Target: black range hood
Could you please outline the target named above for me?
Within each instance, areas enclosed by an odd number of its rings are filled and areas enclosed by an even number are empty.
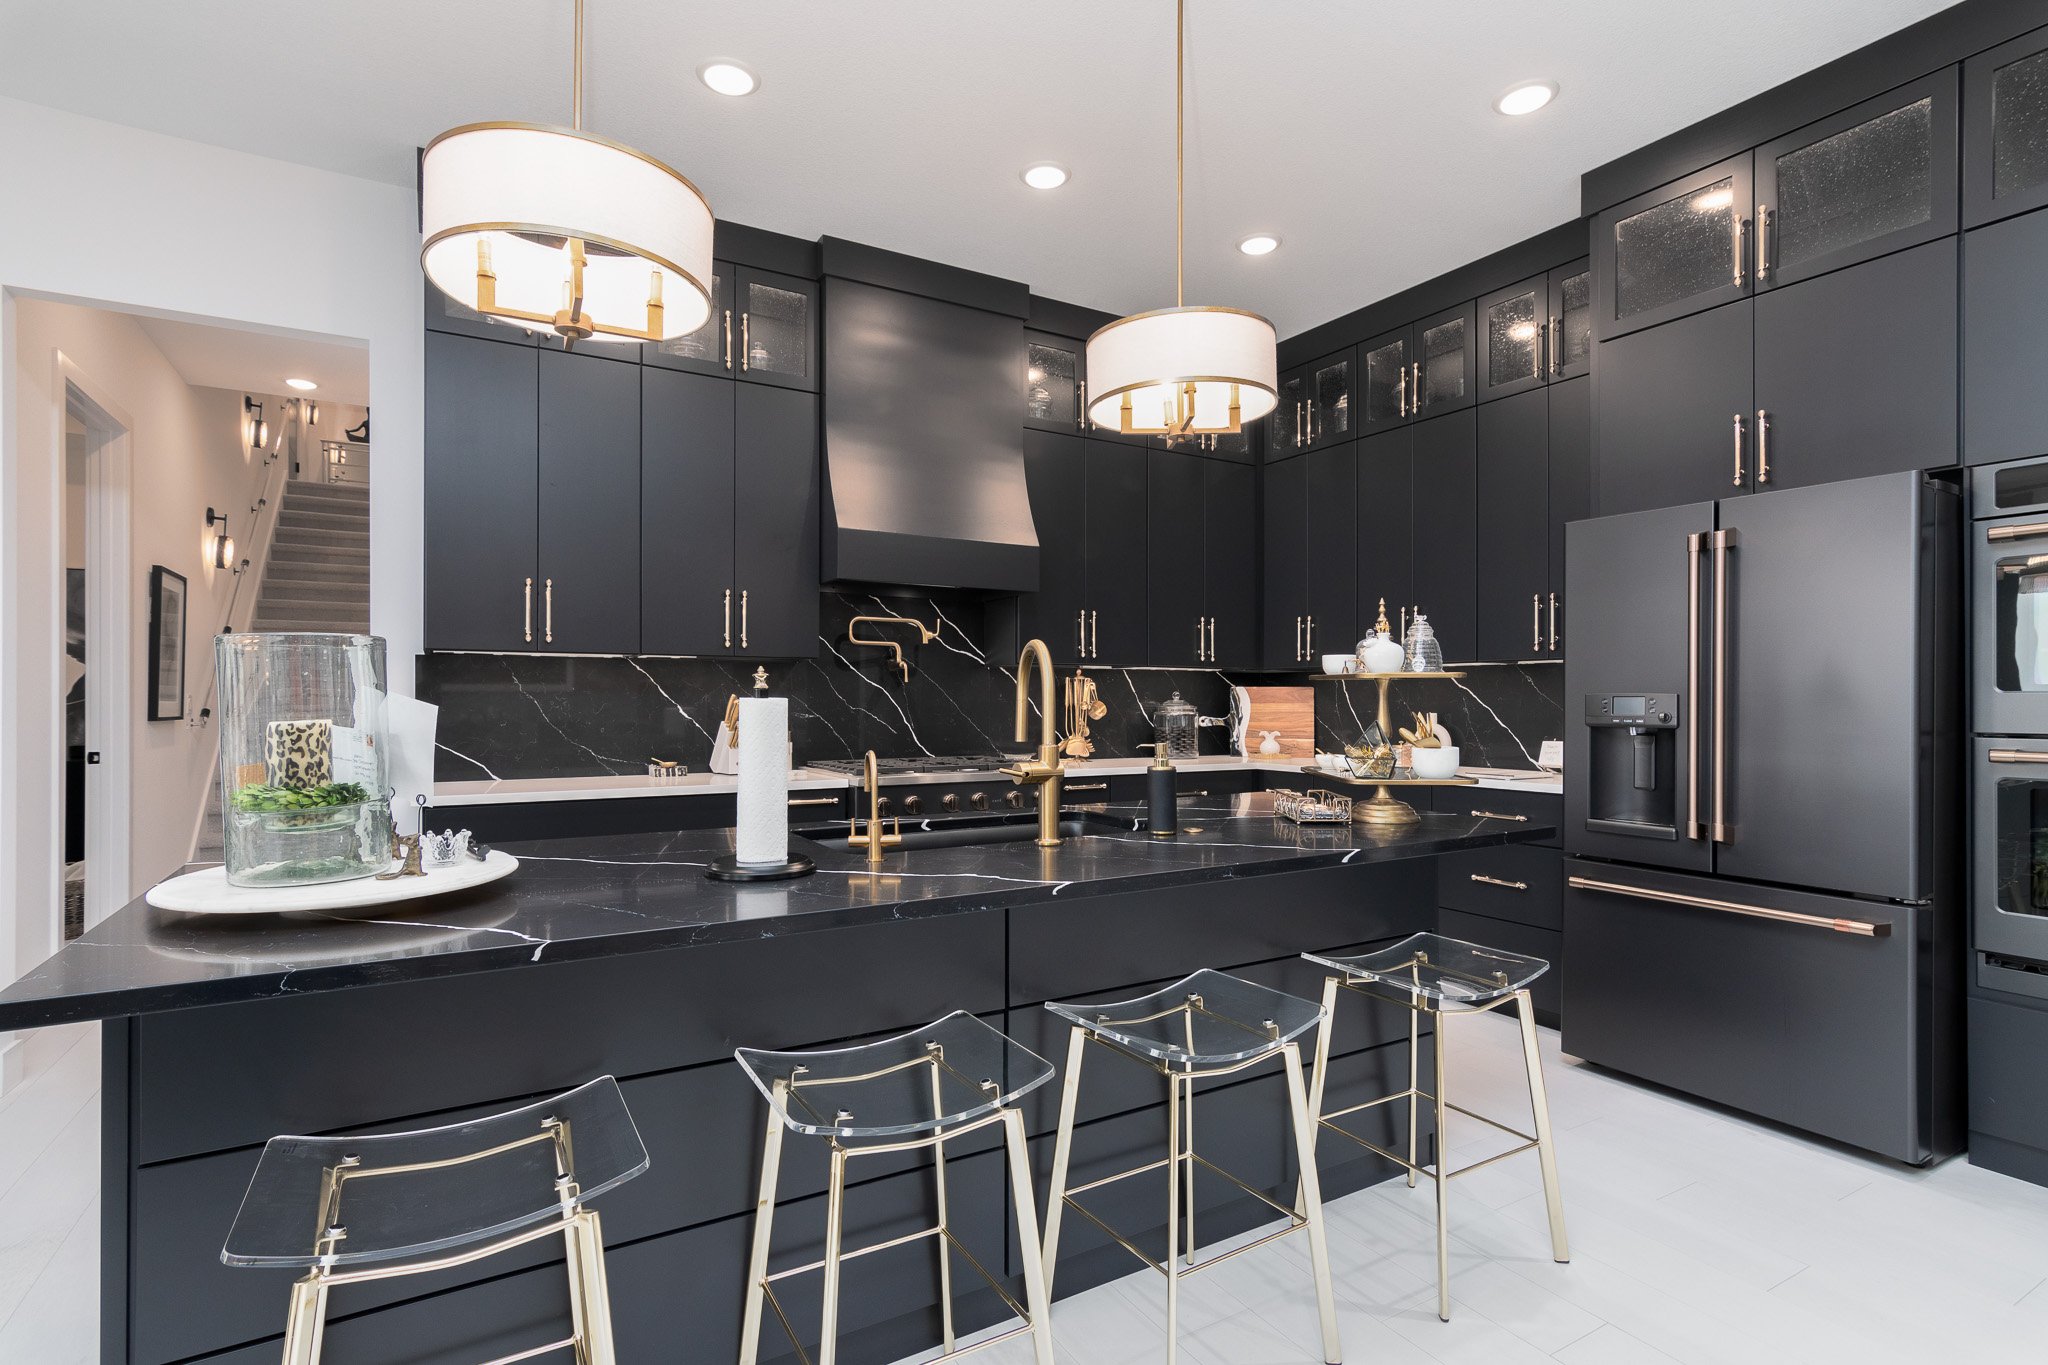
[[[827,582],[883,584],[1014,593],[1037,590],[1039,548],[1026,485],[1022,437],[1022,372],[1027,286],[831,238],[821,240],[824,509],[822,571]]]

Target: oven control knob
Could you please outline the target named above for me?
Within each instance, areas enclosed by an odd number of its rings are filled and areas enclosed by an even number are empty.
[[[1670,713],[1666,712],[1659,712],[1657,718],[1660,723],[1669,723],[1672,719]]]
[[[877,801],[876,806],[879,814],[886,815],[891,811],[893,804],[892,798],[885,796],[880,796]]]
[[[983,791],[974,791],[969,798],[970,806],[977,811],[984,811],[988,809],[990,804],[987,792]]]
[[[944,795],[941,800],[942,807],[945,811],[952,812],[959,811],[960,801],[958,794],[950,792]]]
[[[1004,800],[1006,805],[1013,809],[1021,809],[1024,803],[1022,792],[1015,788],[1005,793]]]
[[[904,797],[903,806],[905,813],[913,815],[921,813],[923,806],[922,796],[915,794]]]

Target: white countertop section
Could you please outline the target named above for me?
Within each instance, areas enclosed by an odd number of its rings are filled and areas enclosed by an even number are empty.
[[[702,795],[736,791],[736,777],[693,772],[679,779],[659,779],[643,776],[596,776],[543,779],[514,779],[437,782],[433,801],[436,807],[573,800]],[[1300,760],[1288,758],[1241,758],[1234,755],[1209,755],[1175,763],[1182,773],[1256,771],[1296,774],[1305,766]],[[1476,778],[1478,787],[1561,795],[1562,777],[1536,770],[1466,769],[1462,774]],[[1064,771],[1074,775],[1123,775],[1144,773],[1153,760],[1148,756],[1094,758],[1067,762]],[[790,773],[790,791],[838,791],[861,786],[857,777],[799,766]],[[948,774],[945,780],[970,780]]]

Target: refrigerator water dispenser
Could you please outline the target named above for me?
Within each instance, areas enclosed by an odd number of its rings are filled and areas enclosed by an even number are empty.
[[[1673,841],[1678,835],[1676,816],[1679,776],[1676,743],[1679,709],[1676,694],[1588,694],[1585,698],[1585,722],[1589,730],[1588,800],[1586,826],[1591,831]]]

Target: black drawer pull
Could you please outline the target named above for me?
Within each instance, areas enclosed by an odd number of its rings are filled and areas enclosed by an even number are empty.
[[[1487,875],[1474,873],[1470,875],[1470,881],[1513,890],[1519,892],[1525,892],[1528,888],[1527,882],[1517,880],[1507,880]]]
[[[1522,814],[1505,814],[1486,810],[1474,809],[1469,812],[1471,817],[1501,820],[1523,823],[1529,822],[1529,816]]]
[[[1569,887],[1718,911],[1867,937],[1888,937],[1893,929],[1891,924],[1808,914],[1595,880],[1572,875],[1566,880]]]

